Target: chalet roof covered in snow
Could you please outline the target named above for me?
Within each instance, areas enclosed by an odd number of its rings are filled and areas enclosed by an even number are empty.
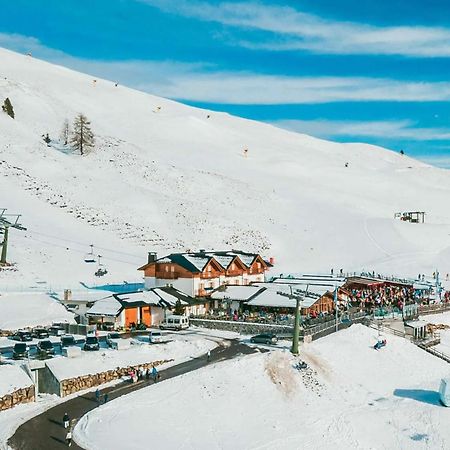
[[[111,296],[97,301],[86,313],[87,316],[102,316],[115,317],[123,310],[122,304],[113,296]]]
[[[258,306],[278,308],[295,308],[296,304],[296,300],[285,296],[280,295],[276,290],[269,289],[265,289],[247,303],[250,306]]]
[[[257,253],[250,253],[237,250],[231,250],[229,251],[216,251],[210,252],[204,251],[180,253],[172,253],[147,264],[139,268],[139,270],[143,270],[147,267],[155,263],[174,263],[193,273],[198,273],[202,272],[208,263],[212,260],[216,261],[224,270],[227,270],[232,261],[237,257],[245,266],[250,267],[259,256],[267,267],[271,267],[272,266],[270,262],[266,261]]]
[[[249,285],[247,286],[228,286],[222,287],[212,293],[211,298],[214,299],[218,299],[222,300],[227,299],[238,301],[248,301],[257,295],[266,288],[262,287]]]
[[[114,294],[114,297],[125,306],[143,306],[147,305],[156,306],[173,307],[179,299],[184,304],[188,304],[195,300],[194,299],[173,287],[165,286],[163,287],[156,287],[149,290],[124,294]]]

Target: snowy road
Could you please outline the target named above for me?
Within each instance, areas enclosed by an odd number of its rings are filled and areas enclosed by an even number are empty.
[[[65,445],[65,430],[61,423],[63,415],[66,411],[71,418],[80,418],[98,405],[93,394],[86,394],[63,403],[37,416],[20,426],[8,443],[13,449],[22,450],[48,450],[59,449]],[[240,354],[250,354],[259,351],[232,339],[229,345],[223,345],[218,347],[211,352],[211,362],[217,362],[230,359]],[[196,370],[208,364],[205,355],[171,367],[160,372],[162,381]],[[116,386],[102,390],[101,395],[108,393],[110,401],[129,393],[153,384],[153,381],[142,381],[135,384],[120,383]],[[71,448],[82,449],[74,443]]]

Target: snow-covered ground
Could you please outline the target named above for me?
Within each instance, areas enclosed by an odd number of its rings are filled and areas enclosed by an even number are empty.
[[[162,369],[174,364],[178,364],[182,362],[199,356],[216,347],[217,343],[214,341],[197,337],[181,337],[167,343],[154,345],[147,343],[133,345],[128,349],[120,350],[104,349],[94,352],[82,352],[81,356],[76,358],[56,357],[45,362],[57,379],[62,380],[76,377],[84,375],[102,372],[120,367],[126,367],[130,365],[137,365],[147,363],[158,360],[168,360],[173,359],[174,361],[161,366]]]
[[[74,315],[66,310],[66,308],[57,300],[43,293],[2,293],[0,296],[0,329],[5,330],[16,330],[23,327],[28,327],[41,325],[42,326],[50,325],[54,322],[74,322]]]
[[[377,338],[377,332],[361,325],[355,325],[347,329],[302,347],[302,357],[310,366],[308,370],[298,371],[292,368],[294,360],[287,352],[275,351],[268,354],[256,354],[213,365],[138,391],[104,405],[85,416],[75,428],[75,439],[85,448],[90,450],[107,448],[111,450],[130,447],[136,450],[148,448],[149,442],[157,442],[159,449],[287,449],[433,449],[450,448],[450,410],[440,406],[437,391],[441,377],[449,375],[450,370],[447,364],[400,338],[388,336],[388,346],[377,352],[372,347]]]
[[[0,113],[0,192],[4,193],[1,206],[22,214],[21,221],[28,231],[11,230],[9,259],[17,264],[10,270],[0,271],[0,289],[26,288],[41,281],[58,288],[75,286],[79,281],[102,284],[113,281],[140,281],[142,274],[135,270],[146,261],[146,251],[164,252],[199,248],[214,249],[238,248],[258,251],[275,258],[275,272],[329,271],[331,267],[347,270],[375,270],[380,273],[405,275],[430,274],[438,267],[442,273],[450,272],[450,212],[446,207],[450,192],[450,173],[387,150],[369,145],[333,143],[225,114],[190,107],[100,80],[31,58],[0,49],[1,68],[0,91],[11,99],[16,115],[14,120]],[[83,157],[63,150],[57,142],[65,118],[71,122],[78,112],[83,112],[91,121],[97,144],[95,151]],[[109,273],[100,280],[94,276],[96,265],[82,262],[90,243],[95,245],[95,253],[103,255]],[[426,212],[426,224],[410,224],[393,220],[394,212],[420,209]],[[53,141],[49,147],[43,142],[42,135],[48,132]]]

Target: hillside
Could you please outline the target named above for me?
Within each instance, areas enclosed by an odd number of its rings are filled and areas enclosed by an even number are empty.
[[[26,232],[11,231],[10,259],[17,263],[14,271],[0,272],[0,282],[7,286],[45,281],[58,286],[84,281],[94,283],[93,266],[82,261],[92,242],[107,264],[109,273],[102,281],[139,280],[138,266],[145,261],[147,250],[162,253],[169,250],[238,248],[260,251],[275,258],[277,273],[285,271],[327,271],[332,267],[348,270],[375,270],[385,273],[411,274],[430,273],[438,266],[442,273],[450,272],[450,211],[447,207],[450,190],[450,173],[381,148],[362,144],[340,144],[286,131],[269,125],[187,106],[98,79],[28,57],[0,49],[0,101],[10,98],[15,110],[15,120],[0,113],[0,207],[22,214]],[[65,118],[71,121],[81,111],[91,120],[97,143],[95,151],[81,158],[57,142]],[[395,211],[422,210],[427,213],[425,226],[402,223],[392,219]],[[53,140],[49,148],[41,138],[47,132]]]

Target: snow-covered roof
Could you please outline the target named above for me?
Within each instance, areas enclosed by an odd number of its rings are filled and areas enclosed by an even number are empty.
[[[428,325],[428,322],[423,321],[419,320],[418,321],[414,321],[406,322],[405,325],[410,327],[413,328],[420,328],[424,327]]]
[[[176,296],[168,292],[167,293],[167,289],[161,288],[154,288],[153,290],[160,298],[166,302],[171,306],[175,306],[176,303],[179,299],[182,304],[188,304],[188,301],[187,301],[190,297],[180,291],[176,290],[178,294],[178,296]],[[171,290],[175,291],[175,288]],[[185,300],[183,300],[183,297],[185,297]]]
[[[259,306],[279,308],[295,308],[296,304],[296,300],[278,294],[277,291],[270,289],[263,290],[251,300],[247,304],[250,306]]]
[[[183,255],[186,260],[196,267],[197,270],[202,271],[211,258],[210,256],[202,256],[198,255],[186,254],[187,255]]]
[[[296,294],[297,292],[301,295],[310,295],[318,297],[321,297],[328,292],[332,292],[334,289],[334,285],[328,284],[315,284],[295,282],[293,283],[278,283],[278,281],[274,283],[257,283],[254,285],[261,287],[265,287],[269,289],[273,289],[287,293],[290,293],[290,285],[292,288],[292,293]]]
[[[234,255],[214,255],[214,259],[226,270],[235,257]]]
[[[87,316],[103,316],[116,317],[120,312],[122,308],[122,305],[115,297],[111,296],[97,301],[86,313]]]
[[[137,292],[122,294],[115,294],[114,296],[125,308],[127,305],[134,306],[140,305],[161,306],[174,306],[179,299],[182,304],[189,304],[192,298],[180,291],[172,287],[159,287]]]
[[[255,295],[264,288],[256,286],[227,286],[216,291],[212,293],[211,298],[216,299],[228,299],[238,301],[247,301]]]
[[[0,398],[17,390],[23,388],[31,386],[33,384],[30,378],[26,373],[20,366],[16,365],[8,365],[0,365]]]

